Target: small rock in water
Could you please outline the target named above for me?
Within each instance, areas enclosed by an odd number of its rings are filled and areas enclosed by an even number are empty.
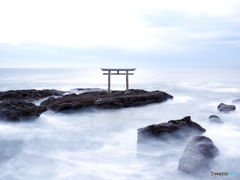
[[[178,139],[182,139],[196,135],[198,135],[203,134],[206,130],[200,126],[200,125],[195,122],[191,121],[191,117],[187,116],[180,120],[171,120],[166,123],[157,124],[138,129],[138,143],[147,143],[152,140],[161,140]]]
[[[232,103],[235,104],[240,104],[240,99],[235,99],[237,100],[233,100]]]
[[[217,108],[218,108],[219,111],[222,112],[226,113],[232,111],[233,111],[237,108],[233,105],[229,105],[222,103],[220,103]]]
[[[223,123],[220,118],[221,117],[219,117],[216,115],[212,115],[210,116],[209,117],[209,121],[213,123]]]
[[[219,153],[218,149],[216,147],[213,143],[213,142],[210,138],[203,136],[194,136],[187,145],[180,160],[179,159],[179,164],[178,168],[179,170],[188,174],[192,174],[203,170],[208,168],[211,162]]]

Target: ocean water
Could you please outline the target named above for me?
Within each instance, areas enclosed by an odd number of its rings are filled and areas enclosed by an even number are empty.
[[[137,179],[144,180],[165,180],[178,179],[182,180],[201,179],[240,179],[240,104],[236,105],[236,111],[225,114],[218,112],[217,107],[220,102],[231,104],[234,99],[240,98],[240,70],[235,69],[136,69],[135,74],[129,78],[131,88],[164,91],[174,96],[175,99],[160,103],[137,107],[113,110],[101,110],[92,108],[71,113],[57,113],[50,111],[43,113],[39,118],[32,122],[13,123],[0,121],[0,180],[74,180],[85,179],[96,180],[114,179],[127,180]],[[163,143],[158,147],[149,147],[143,151],[137,148],[137,129],[146,126],[183,118],[190,115],[192,120],[198,123],[207,130],[204,135],[212,139],[220,153],[211,164],[206,171],[192,175],[183,174],[177,170],[179,160],[188,141],[180,141],[176,143]],[[55,89],[76,92],[74,88],[107,88],[107,76],[102,75],[101,69],[0,69],[0,91],[20,89]],[[125,90],[125,76],[111,76],[112,90]],[[223,177],[210,177],[212,172],[236,172],[239,176]],[[213,124],[209,122],[208,117],[213,114],[218,115],[225,124]],[[36,104],[41,103],[36,100]]]

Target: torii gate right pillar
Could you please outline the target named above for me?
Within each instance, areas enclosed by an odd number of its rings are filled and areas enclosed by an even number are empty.
[[[111,71],[108,71],[108,93],[111,93],[110,87],[111,75]]]
[[[126,92],[124,93],[129,93],[129,89],[128,78],[128,71],[126,71]]]

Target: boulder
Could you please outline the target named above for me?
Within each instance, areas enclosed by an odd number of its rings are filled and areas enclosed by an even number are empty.
[[[237,108],[233,105],[229,105],[222,103],[220,103],[217,108],[218,108],[219,111],[222,112],[226,113],[232,111],[233,111]]]
[[[0,92],[0,100],[26,100],[28,101],[39,100],[39,99],[51,96],[59,96],[63,95],[64,92],[51,89],[52,90],[47,89],[41,90],[30,89],[28,90],[11,90],[3,92]]]
[[[45,107],[36,106],[35,104],[19,100],[5,100],[1,102],[0,103],[0,119],[4,120],[13,121],[18,121],[32,119],[39,117],[44,111],[47,111],[47,108]]]
[[[209,121],[213,123],[223,123],[220,118],[221,117],[219,117],[216,115],[212,115],[210,116],[209,117]]]
[[[240,99],[235,99],[237,100],[233,100],[232,103],[235,104],[240,104]]]
[[[77,110],[89,107],[103,108],[110,109],[130,107],[139,106],[153,103],[157,103],[165,101],[174,97],[162,91],[154,91],[150,92],[142,90],[134,89],[130,89],[128,94],[124,92],[126,91],[113,91],[110,93],[105,92],[107,91],[101,91],[87,92],[80,94],[73,94],[67,95],[57,98],[52,97],[46,100],[41,103],[41,106],[44,106],[52,110],[57,112],[65,110]]]
[[[213,143],[213,142],[210,138],[203,136],[194,136],[190,141],[185,148],[182,156],[179,161],[178,169],[183,172],[189,174],[193,174],[208,168],[211,162],[219,153],[218,149],[216,147]]]
[[[200,126],[200,125],[195,122],[192,121],[190,116],[187,116],[180,120],[171,120],[166,123],[156,124],[151,125],[143,128],[138,129],[138,143],[147,143],[152,140],[163,140],[180,139],[184,139],[192,136],[197,135],[203,134],[206,130]]]

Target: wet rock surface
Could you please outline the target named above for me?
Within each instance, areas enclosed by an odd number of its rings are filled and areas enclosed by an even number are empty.
[[[45,111],[47,111],[47,108],[45,107],[37,106],[34,104],[19,100],[5,100],[0,103],[0,118],[3,120],[13,121],[28,120],[30,119],[37,118]]]
[[[128,92],[130,93],[125,93],[125,91],[112,91],[111,93],[103,92],[104,91],[87,92],[80,94],[73,94],[67,95],[57,98],[52,97],[46,100],[41,103],[41,106],[44,106],[52,110],[57,112],[67,110],[77,110],[89,107],[93,107],[110,109],[130,107],[139,106],[153,103],[157,103],[165,101],[174,97],[162,91],[154,91],[150,92],[142,90],[132,89]]]
[[[205,169],[208,169],[211,162],[219,153],[218,149],[217,148],[213,143],[213,142],[210,138],[203,136],[194,136],[187,145],[180,160],[179,159],[179,164],[178,169],[183,172],[188,174],[192,174],[201,171]]]
[[[233,111],[237,108],[233,105],[229,105],[222,103],[220,103],[217,108],[219,108],[217,109],[221,112],[227,113],[231,111]]]
[[[42,102],[40,105],[52,110],[58,112],[66,110],[76,110],[84,108],[91,107],[94,103],[94,98],[92,97],[83,97],[79,95],[75,94],[70,94],[59,98],[56,98],[52,97]]]
[[[209,121],[213,123],[217,123],[222,124],[223,123],[220,118],[221,117],[219,117],[216,115],[212,115],[210,116],[209,117]]]
[[[199,135],[205,132],[206,130],[200,126],[200,125],[195,122],[192,121],[190,116],[187,116],[180,120],[171,120],[166,123],[156,124],[151,125],[143,128],[138,129],[138,143],[147,143],[152,140],[161,140],[178,139],[182,139],[196,135]]]
[[[64,92],[63,91],[53,90],[54,89],[48,90],[50,89],[40,90],[30,89],[28,90],[11,90],[3,92],[0,92],[0,100],[26,100],[28,101],[39,100],[39,99],[51,96],[60,96],[64,94]]]
[[[80,94],[74,94],[62,95],[66,92],[54,90],[39,90],[31,89],[29,90],[13,90],[2,92],[0,92],[0,120],[19,121],[25,119],[30,119],[39,117],[41,113],[50,109],[57,112],[67,110],[77,110],[89,107],[106,108],[111,109],[116,108],[120,108],[137,106],[166,101],[168,99],[172,99],[172,96],[164,92],[158,91],[154,91],[150,92],[142,90],[130,90],[126,95],[125,91],[113,91],[110,94],[105,91],[93,91],[87,92]],[[44,101],[38,106],[29,102],[36,100],[39,100],[43,98],[49,97],[50,96],[61,96],[59,97],[51,97]]]
[[[64,94],[64,92],[55,90],[48,90],[50,89],[40,90],[30,89],[28,90],[12,90],[1,92],[0,93],[0,119],[2,120],[15,121],[27,120],[37,118],[45,111],[47,111],[47,107],[36,106],[34,103],[28,103],[35,100],[39,100],[50,96],[60,96]]]

